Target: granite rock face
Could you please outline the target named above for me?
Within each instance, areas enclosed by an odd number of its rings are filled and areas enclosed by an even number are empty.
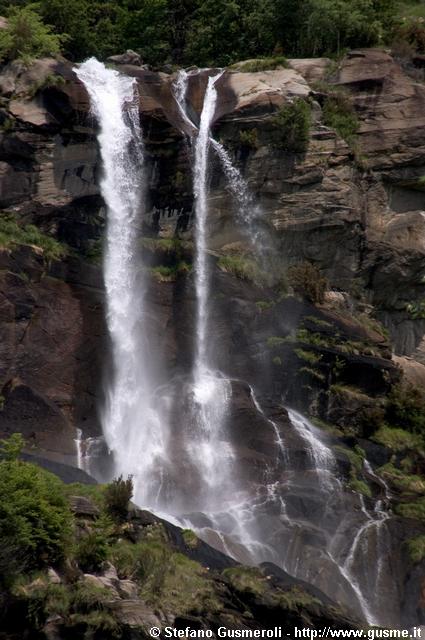
[[[425,297],[425,209],[423,201],[425,166],[425,86],[411,78],[389,54],[381,50],[351,51],[336,69],[328,60],[290,60],[290,68],[254,73],[225,70],[217,84],[218,96],[213,133],[228,150],[258,204],[262,232],[277,272],[306,259],[320,268],[328,280],[328,293],[320,307],[231,275],[220,262],[222,255],[245,257],[252,246],[217,159],[211,158],[211,192],[209,222],[209,258],[213,275],[211,355],[215,365],[233,380],[232,435],[240,457],[253,472],[247,480],[256,483],[256,461],[269,461],[277,452],[268,420],[273,419],[282,431],[291,432],[284,402],[346,429],[342,444],[363,445],[375,466],[386,463],[386,450],[368,441],[367,427],[359,425],[358,414],[371,411],[401,378],[423,384],[425,359],[425,321],[420,303]],[[101,436],[98,412],[102,404],[102,382],[109,369],[101,268],[99,257],[105,222],[104,204],[99,191],[100,164],[95,124],[87,94],[68,62],[45,59],[26,69],[14,62],[0,70],[0,86],[3,98],[0,114],[0,209],[22,224],[34,224],[69,247],[65,259],[49,261],[38,247],[17,245],[0,251],[0,396],[0,437],[21,430],[43,458],[76,463],[78,429],[86,440]],[[128,56],[116,61],[120,71],[136,78],[140,100],[140,115],[145,139],[148,207],[141,225],[142,234],[151,238],[180,237],[189,263],[192,258],[193,205],[190,138],[198,122],[208,76],[219,72],[212,69],[189,74],[187,102],[193,126],[183,119],[173,96],[173,75],[150,71]],[[151,277],[148,295],[151,306],[152,335],[160,348],[167,377],[185,383],[193,358],[194,304],[193,272],[166,279]],[[274,115],[299,97],[312,101],[312,125],[306,153],[296,155],[276,147]],[[329,92],[343,90],[360,120],[355,147],[324,124],[323,107]],[[422,568],[410,566],[402,543],[409,537],[407,521],[400,518],[392,523],[396,562],[397,588],[418,601]],[[136,620],[147,612],[130,604],[131,584],[120,606],[122,620]],[[297,545],[308,543],[313,555],[319,542],[313,530],[300,533]],[[302,514],[312,503],[297,495],[290,508]],[[412,620],[412,599],[393,615]],[[258,414],[249,387],[257,389],[265,414]],[[302,451],[293,437],[293,449],[303,471]],[[342,475],[349,476],[347,461],[338,460]],[[334,580],[329,561],[323,583]],[[417,621],[423,620],[423,608],[418,604]],[[373,495],[379,498],[383,487],[374,486]],[[386,326],[390,336],[385,335],[376,317]],[[305,366],[308,356],[316,366]],[[152,261],[164,259],[153,252]]]

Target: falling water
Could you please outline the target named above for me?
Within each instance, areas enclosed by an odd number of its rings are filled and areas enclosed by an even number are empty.
[[[102,418],[105,438],[114,455],[117,473],[133,473],[137,502],[151,507],[169,505],[178,493],[186,493],[184,505],[197,510],[201,504],[210,525],[206,527],[226,553],[252,561],[271,560],[286,567],[281,548],[287,548],[292,555],[292,573],[309,579],[309,568],[299,552],[301,542],[297,533],[309,523],[300,515],[298,522],[292,515],[297,505],[286,503],[286,496],[291,497],[292,487],[282,471],[289,463],[277,464],[270,482],[256,490],[241,483],[226,422],[231,394],[231,382],[214,370],[208,347],[211,330],[208,317],[210,294],[207,227],[208,217],[208,158],[211,145],[219,155],[232,192],[239,203],[249,202],[246,184],[231,163],[224,149],[211,138],[210,128],[213,120],[217,97],[215,84],[221,74],[209,78],[198,133],[194,146],[194,182],[196,217],[195,287],[197,304],[193,384],[189,385],[190,413],[193,423],[182,427],[174,441],[170,436],[154,383],[154,376],[144,368],[150,362],[144,279],[136,259],[144,187],[143,150],[139,121],[137,88],[135,81],[91,59],[75,70],[87,89],[100,130],[98,139],[104,168],[101,190],[107,207],[107,229],[104,267],[108,329],[112,346],[113,368]],[[383,582],[383,549],[387,514],[378,506],[375,514],[361,510],[366,520],[343,553],[332,555],[330,547],[324,550],[328,560],[338,565],[341,576],[351,585],[367,620],[374,621],[358,583],[354,578],[359,555],[372,540],[371,532],[375,532],[378,562],[375,589]],[[336,463],[332,452],[321,440],[314,427],[299,414],[291,411],[289,415],[297,438],[303,442],[318,481],[314,487],[326,509],[331,500],[342,503],[342,485],[335,475]],[[198,475],[197,499],[188,494],[190,488],[178,479],[178,459],[172,458],[178,445]],[[280,461],[285,461],[285,444],[276,423],[266,417],[253,392],[250,396],[257,411],[273,428]],[[189,121],[185,108],[187,76],[182,75],[174,94],[184,116]],[[175,471],[172,499],[161,503],[162,486],[167,483],[167,467]],[[312,522],[312,527],[327,535],[326,513],[323,522]],[[80,465],[85,465],[80,433],[76,442]],[[187,513],[187,523],[193,527],[194,517]],[[272,538],[275,531],[284,538]],[[278,541],[283,539],[287,545],[280,547]],[[311,486],[307,483],[302,488],[307,492]],[[274,533],[270,523],[274,517]]]
[[[196,345],[194,376],[196,381],[201,381],[209,372],[207,356],[208,334],[208,311],[209,285],[210,281],[208,267],[207,244],[207,220],[208,206],[207,202],[208,188],[208,157],[210,142],[210,127],[214,115],[217,97],[215,84],[221,73],[215,76],[209,77],[202,110],[199,130],[195,145],[194,180],[194,189],[196,208],[195,234],[196,240],[195,273],[195,283],[197,302]]]
[[[74,70],[86,87],[90,98],[92,110],[100,127],[98,139],[103,166],[103,175],[100,186],[107,208],[106,242],[104,264],[107,324],[112,346],[113,371],[107,391],[107,398],[102,417],[103,430],[108,446],[114,454],[116,473],[134,474],[136,498],[143,502],[148,501],[154,489],[152,485],[153,471],[165,449],[161,421],[152,401],[151,379],[145,370],[145,363],[149,362],[146,333],[139,330],[144,317],[143,282],[138,279],[138,266],[135,260],[140,221],[144,181],[143,164],[143,148],[139,120],[139,102],[136,81],[106,67],[92,57]]]
[[[336,465],[335,457],[331,449],[324,444],[318,436],[316,432],[316,428],[307,421],[305,417],[293,410],[288,410],[288,414],[292,424],[295,429],[307,445],[307,453],[314,467],[320,485],[330,491],[341,490],[341,484],[335,475]]]

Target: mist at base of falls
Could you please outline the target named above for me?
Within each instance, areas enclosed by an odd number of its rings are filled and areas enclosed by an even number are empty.
[[[281,422],[268,416],[252,384],[241,390],[240,382],[218,368],[215,356],[213,294],[208,242],[209,188],[211,155],[218,154],[241,224],[260,254],[266,254],[264,236],[254,220],[258,215],[248,186],[223,147],[212,136],[211,128],[216,110],[218,74],[208,79],[199,126],[191,121],[187,108],[187,73],[178,75],[174,93],[180,112],[193,129],[192,154],[195,218],[194,235],[195,253],[194,272],[191,276],[195,300],[192,367],[182,375],[168,379],[162,364],[161,346],[154,334],[147,271],[140,260],[139,244],[146,197],[143,138],[139,120],[139,100],[136,81],[90,58],[75,70],[86,87],[99,128],[98,140],[103,166],[101,188],[107,209],[104,269],[107,323],[111,344],[112,365],[107,377],[106,404],[102,412],[103,433],[114,460],[113,475],[133,475],[136,503],[176,519],[183,525],[194,529],[202,538],[225,553],[245,563],[272,562],[297,577],[311,583],[369,623],[397,624],[397,613],[382,615],[388,603],[396,600],[396,594],[388,594],[385,603],[379,595],[379,585],[388,579],[390,545],[387,527],[390,515],[382,504],[366,510],[360,494],[346,492],[338,475],[338,464],[329,442],[313,424],[300,414],[280,406]],[[236,432],[233,417],[237,401],[257,421],[269,455],[265,456],[260,448],[255,464],[247,464],[246,443]],[[89,455],[82,454],[81,433],[77,439],[80,466],[88,470]]]

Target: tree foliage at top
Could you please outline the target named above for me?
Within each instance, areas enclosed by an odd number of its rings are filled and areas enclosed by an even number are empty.
[[[32,6],[28,5],[20,8],[16,7],[12,7],[8,14],[8,23],[6,28],[0,30],[0,59],[15,59],[20,58],[24,59],[56,55],[61,51],[61,46],[65,39],[63,34],[53,33],[52,28],[43,23],[42,19]]]
[[[397,17],[397,0],[261,0],[142,0],[59,0],[39,0],[36,4],[22,0],[14,0],[0,3],[0,12],[16,24],[16,20],[30,19],[32,32],[28,37],[31,44],[21,41],[2,48],[10,58],[29,48],[30,55],[56,54],[61,45],[63,54],[73,60],[81,60],[93,54],[102,59],[130,48],[140,53],[144,61],[153,65],[168,63],[224,66],[243,59],[282,54],[286,56],[314,56],[339,54],[346,48],[378,44],[391,37]],[[3,32],[2,39],[10,37]]]

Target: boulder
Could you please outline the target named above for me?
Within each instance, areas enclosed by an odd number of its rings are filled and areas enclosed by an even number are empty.
[[[141,56],[137,53],[130,49],[125,52],[126,53],[109,56],[106,61],[108,62],[120,65],[126,65],[141,66],[142,62]]]

